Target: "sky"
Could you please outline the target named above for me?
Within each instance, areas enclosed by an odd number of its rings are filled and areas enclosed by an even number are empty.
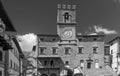
[[[22,50],[23,51],[35,51],[37,49],[33,50],[33,46],[36,46],[37,44],[37,36],[33,33],[29,33],[27,34],[21,35],[17,35],[17,39]]]
[[[72,4],[76,5],[77,23],[76,27],[78,28],[76,29],[78,34],[84,34],[95,35],[99,33],[101,33],[106,34],[109,39],[111,39],[117,35],[118,37],[120,34],[119,35],[120,31],[120,0],[2,0],[4,7],[14,26],[18,33],[22,35],[31,34],[29,33],[38,34],[57,34],[57,22],[56,24],[57,16],[57,4]]]

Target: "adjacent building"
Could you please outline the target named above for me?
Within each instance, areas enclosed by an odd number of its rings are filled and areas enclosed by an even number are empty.
[[[6,56],[6,51],[5,47],[7,47],[5,45],[7,44],[8,46],[8,43],[2,44],[7,41],[1,36],[0,37],[0,76],[5,76],[5,70],[6,66],[5,62]]]
[[[55,35],[48,34],[50,35],[42,34],[38,34],[38,42],[37,47],[38,45],[37,56],[37,66],[38,76],[40,75],[43,76],[61,76],[66,75],[71,76],[76,74],[77,73],[81,74],[82,75],[94,76],[99,75],[111,75],[115,76],[115,74],[112,70],[108,65],[110,65],[109,63],[109,59],[108,52],[109,46],[106,45],[104,41],[104,35],[77,35],[76,32],[76,24],[77,26],[76,19],[76,6],[74,5],[64,5],[59,4],[58,6],[57,17],[57,34]],[[107,51],[105,51],[106,49]],[[106,52],[106,54],[104,53]]]
[[[0,1],[0,76],[21,76],[22,66],[21,68],[22,64],[22,59],[24,56],[21,49],[15,36],[17,32],[16,31],[10,20],[10,19],[7,14],[2,4],[1,0]]]
[[[24,75],[23,72],[23,67],[22,66],[24,65],[23,62],[24,55],[23,54],[20,46],[16,38],[12,38],[11,45],[12,43],[12,48],[14,48],[8,51],[9,52],[8,57],[9,55],[8,59],[9,57],[9,64],[8,68],[9,72],[8,75],[11,76],[11,75],[14,76],[12,75],[17,76],[23,76]]]
[[[119,74],[120,76],[120,37],[117,37],[113,39],[114,40],[109,41],[110,48],[111,62],[111,66],[113,70],[117,72],[117,74]]]

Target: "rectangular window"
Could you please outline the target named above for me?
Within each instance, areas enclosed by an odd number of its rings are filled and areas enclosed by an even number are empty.
[[[15,64],[14,62],[14,69],[16,69]]]
[[[71,54],[69,52],[70,48],[65,48],[65,54]]]
[[[52,54],[57,54],[57,47],[53,47],[52,50]]]
[[[93,47],[93,54],[97,54],[98,52],[97,48],[99,47]]]
[[[118,65],[120,65],[120,62],[118,62]]]
[[[111,54],[113,54],[113,50],[111,50]]]
[[[91,67],[91,62],[88,62],[87,64],[87,68],[90,69]]]
[[[3,61],[3,53],[0,49],[0,61]]]
[[[10,60],[10,68],[12,68],[12,60]]]
[[[43,47],[40,47],[39,52],[39,54],[45,54],[45,49],[47,48]]]
[[[95,68],[99,68],[99,63],[95,63]]]
[[[105,49],[104,51],[104,55],[110,55],[109,52],[110,51]]]
[[[95,68],[99,68],[99,60],[97,58],[95,61]]]
[[[83,54],[83,47],[78,47],[78,54]]]
[[[45,59],[44,64],[44,66],[47,66],[47,61]]]
[[[104,46],[104,55],[110,55],[110,51],[109,46]]]
[[[84,67],[84,60],[80,60],[80,66],[82,70]]]

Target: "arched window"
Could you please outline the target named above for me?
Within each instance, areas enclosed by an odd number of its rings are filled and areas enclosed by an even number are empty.
[[[4,60],[3,59],[3,54],[1,50],[0,52],[0,61]]]
[[[99,60],[97,58],[95,61],[95,68],[99,68]]]
[[[80,60],[80,66],[82,70],[84,67],[84,60]]]
[[[44,66],[46,66],[47,65],[47,61],[44,61]]]
[[[54,62],[55,61],[51,60],[50,65],[54,67]]]

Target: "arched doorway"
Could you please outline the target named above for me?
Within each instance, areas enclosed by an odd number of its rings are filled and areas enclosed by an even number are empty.
[[[49,76],[58,76],[54,73],[53,73]]]
[[[47,74],[43,74],[40,76],[47,76]]]

